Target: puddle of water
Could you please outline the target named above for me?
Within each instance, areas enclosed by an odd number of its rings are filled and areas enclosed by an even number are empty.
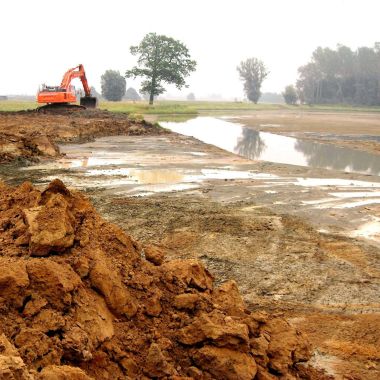
[[[130,176],[138,178],[138,183],[143,184],[159,184],[174,183],[181,182],[184,177],[180,172],[171,170],[130,170]]]
[[[120,168],[116,169],[94,169],[86,171],[85,174],[87,176],[102,176],[100,175],[109,176],[122,176],[129,177],[133,181],[139,184],[158,184],[173,183],[182,182],[184,179],[184,174],[174,170],[143,170],[124,168]]]
[[[192,155],[197,156],[206,156],[209,154],[202,152],[188,152]]]
[[[131,193],[138,192],[138,194],[143,194],[141,193],[147,192],[151,194],[153,193],[178,191],[189,190],[199,188],[199,185],[193,184],[175,183],[171,183],[173,184],[157,184],[141,186],[134,188],[124,192],[119,192],[116,194],[127,193]]]
[[[323,198],[315,200],[303,201],[302,200],[302,204],[307,205],[317,205],[316,209],[317,208],[352,208],[372,204],[380,203],[380,191],[352,191],[348,192],[330,192],[327,194],[335,198]],[[339,203],[342,200],[348,200],[353,199],[351,202]],[[364,198],[363,200],[357,201],[356,198]],[[358,187],[363,186],[360,182]],[[356,188],[353,184],[352,188]]]
[[[372,220],[363,224],[358,228],[350,234],[350,236],[355,237],[361,237],[377,241],[380,241],[380,218],[376,217],[373,217]]]
[[[202,141],[253,160],[260,160],[293,165],[306,166],[369,174],[380,175],[380,160],[378,155],[346,148],[338,147],[331,144],[323,144],[265,132],[261,132],[248,128],[241,124],[211,117],[199,117],[188,121],[180,123],[170,122],[162,123],[162,126],[175,132],[194,137]]]
[[[200,182],[209,179],[219,179],[223,180],[238,179],[273,179],[278,177],[272,174],[243,171],[216,169],[201,169],[198,173],[194,171],[182,169],[175,170],[167,169],[144,169],[144,170],[125,168],[116,168],[114,169],[92,169],[85,172],[85,176],[91,176],[128,177],[130,182],[135,182],[139,184],[162,184],[169,183],[192,182]],[[111,181],[115,181],[112,178]]]
[[[338,179],[330,178],[297,178],[297,181],[293,184],[306,187],[333,187],[352,188],[356,187],[361,188],[380,188],[380,183],[376,182],[371,182],[355,180]]]
[[[333,198],[322,198],[322,199],[306,201],[304,201],[300,202],[304,205],[319,205],[327,203],[332,204],[330,203],[336,200]]]
[[[175,170],[171,169],[144,169],[122,168],[108,168],[82,169],[72,168],[68,173],[58,175],[62,180],[71,186],[79,188],[93,188],[102,187],[108,189],[113,189],[114,193],[118,195],[145,196],[160,192],[170,192],[196,189],[200,187],[202,182],[213,179],[225,180],[246,179],[276,179],[276,175],[255,172],[220,169],[201,169],[199,170],[179,168]],[[43,183],[52,181],[57,175],[46,175],[39,180]]]
[[[351,202],[349,202],[332,206],[332,208],[339,209],[349,208],[353,208],[363,206],[374,204],[380,204],[380,199],[376,198],[374,199],[369,199],[361,201]]]
[[[375,204],[380,204],[380,199],[378,198],[367,199],[365,200],[348,202],[344,203],[340,203],[335,200],[331,200],[327,198],[323,199],[314,201],[302,201],[302,204],[307,205],[315,205],[315,207],[313,208],[320,209],[347,209]]]
[[[359,198],[376,197],[380,197],[380,191],[367,192],[363,192],[357,191],[359,192],[336,192],[330,193],[328,194],[338,198],[344,198],[342,199],[349,198]]]
[[[265,173],[259,173],[243,171],[226,170],[212,169],[202,169],[201,171],[202,175],[209,179],[269,179],[278,178],[278,176],[276,175]]]
[[[279,124],[261,124],[258,126],[263,127],[272,127],[274,128],[282,126]]]

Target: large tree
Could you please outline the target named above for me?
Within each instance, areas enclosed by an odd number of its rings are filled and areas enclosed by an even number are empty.
[[[101,89],[102,95],[106,100],[115,101],[120,101],[124,95],[126,90],[126,82],[125,78],[121,75],[119,71],[111,70],[107,70],[101,77]]]
[[[139,45],[130,47],[131,54],[138,56],[137,66],[129,70],[125,74],[127,78],[144,77],[140,92],[149,94],[149,103],[153,105],[154,97],[166,92],[162,84],[174,84],[179,90],[186,85],[185,78],[193,71],[195,70],[196,62],[190,58],[189,52],[186,46],[179,41],[167,36],[154,33],[149,33],[143,39]]]
[[[244,90],[246,95],[248,99],[256,104],[261,96],[261,86],[263,81],[269,73],[262,61],[256,58],[249,58],[246,60],[241,62],[237,69],[240,75],[241,80],[244,82]]]

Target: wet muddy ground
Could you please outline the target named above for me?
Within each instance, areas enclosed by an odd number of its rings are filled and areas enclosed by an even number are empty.
[[[351,148],[356,150],[378,154],[380,153],[380,118],[377,112],[370,113],[354,112],[305,112],[298,110],[296,106],[294,111],[278,111],[250,113],[235,116],[235,119],[239,119],[247,126],[255,130],[274,133],[289,136],[308,141],[321,142],[327,144],[332,144],[338,146]]]
[[[0,178],[14,185],[28,179],[41,186],[58,177],[70,186],[84,190],[90,197],[101,214],[124,229],[138,240],[163,247],[171,257],[195,257],[204,261],[220,282],[231,277],[236,280],[250,307],[282,313],[288,317],[294,325],[307,332],[315,346],[314,363],[338,378],[378,379],[380,371],[380,316],[380,177],[369,173],[363,174],[312,167],[253,161],[185,136],[172,134],[161,136],[128,136],[104,137],[85,144],[67,144],[59,146],[66,156],[52,162],[43,162],[33,166],[1,165]]]

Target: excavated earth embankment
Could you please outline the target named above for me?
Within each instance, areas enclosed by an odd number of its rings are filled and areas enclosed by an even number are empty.
[[[35,111],[5,112],[0,112],[0,163],[8,162],[17,159],[35,161],[43,157],[52,158],[60,155],[57,143],[77,141],[79,142],[90,141],[97,137],[116,135],[157,135],[169,132],[157,125],[141,120],[134,119],[125,114],[117,114],[106,111],[96,110],[85,111],[50,113],[42,114]]]
[[[154,246],[142,246],[114,225],[102,219],[86,198],[77,192],[70,191],[58,180],[54,180],[42,193],[27,182],[16,188],[0,184],[0,379],[7,379],[183,379],[229,379],[233,380],[270,379],[319,379],[328,378],[307,365],[311,350],[306,338],[279,316],[247,310],[234,281],[228,281],[215,289],[213,285],[213,277],[203,265],[195,260],[165,260],[164,252]]]

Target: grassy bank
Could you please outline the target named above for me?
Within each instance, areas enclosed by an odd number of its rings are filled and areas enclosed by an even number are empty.
[[[284,104],[256,104],[241,102],[220,102],[198,101],[191,102],[187,101],[156,101],[154,105],[150,106],[145,101],[135,102],[124,101],[120,102],[114,102],[102,101],[98,104],[100,109],[106,109],[113,112],[118,112],[148,115],[160,115],[164,114],[169,115],[196,115],[200,113],[214,114],[218,115],[224,112],[224,114],[254,111],[276,111],[285,110],[294,111],[317,112],[380,112],[380,107],[357,107],[342,105],[289,106]],[[0,111],[17,111],[38,108],[38,103],[31,101],[19,101],[7,100],[5,101],[0,101]]]
[[[7,100],[3,101],[0,101],[0,110],[1,112],[10,111],[21,111],[30,109],[34,109],[38,106],[36,102],[30,101],[20,101]]]

